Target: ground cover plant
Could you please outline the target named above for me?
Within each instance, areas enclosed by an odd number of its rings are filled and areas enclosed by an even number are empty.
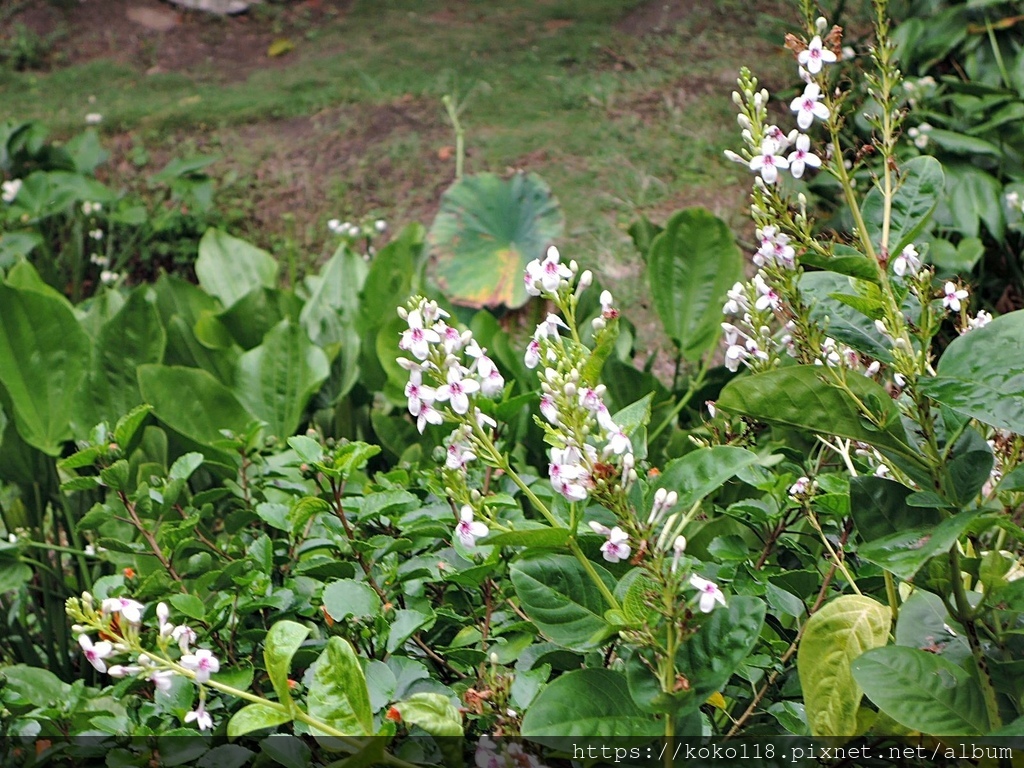
[[[643,259],[651,304],[674,355],[659,377],[614,289],[584,255],[554,244],[564,220],[549,186],[533,174],[458,173],[429,228],[412,223],[384,242],[385,221],[331,222],[342,241],[327,261],[303,277],[290,262],[214,226],[199,241],[193,276],[68,283],[45,253],[14,254],[0,285],[0,510],[7,539],[0,546],[0,701],[5,759],[20,763],[367,765],[533,765],[566,759],[567,740],[630,738],[648,764],[674,765],[675,753],[657,744],[708,738],[752,747],[780,734],[842,738],[847,745],[935,745],[916,765],[948,758],[953,738],[1022,735],[1024,687],[1021,671],[1024,313],[979,307],[970,267],[953,276],[942,252],[948,189],[941,159],[903,149],[913,114],[885,1],[874,3],[870,45],[845,52],[844,30],[805,2],[785,45],[793,83],[780,102],[744,67],[733,96],[739,130],[726,160],[751,183],[752,270],[728,225],[704,208],[684,208],[661,225],[641,219],[630,230]],[[4,185],[7,216],[31,242],[82,243],[83,217],[105,217],[123,198],[85,199],[100,190],[72,144],[70,170],[41,168]],[[49,157],[46,146],[31,124],[10,130],[8,146]],[[34,188],[67,181],[69,192],[37,217],[30,214]]]

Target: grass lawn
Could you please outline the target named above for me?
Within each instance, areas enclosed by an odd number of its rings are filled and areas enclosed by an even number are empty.
[[[722,0],[642,3],[635,0],[368,0],[257,5],[244,17],[224,19],[189,13],[164,32],[149,31],[128,17],[141,6],[168,15],[170,7],[152,0],[108,0],[101,11],[78,4],[28,3],[7,20],[7,50],[18,36],[51,35],[45,71],[0,71],[0,100],[5,117],[41,119],[62,137],[81,130],[86,113],[100,113],[108,150],[107,180],[138,189],[173,156],[217,153],[218,205],[228,212],[237,232],[273,250],[290,248],[308,264],[331,249],[326,219],[382,216],[396,227],[415,218],[429,224],[441,193],[454,177],[453,132],[441,103],[446,94],[463,103],[461,118],[467,132],[467,171],[527,168],[548,180],[564,208],[569,236],[563,250],[612,280],[628,305],[642,303],[641,269],[624,228],[641,213],[659,222],[681,206],[703,205],[740,227],[748,175],[722,158],[722,150],[738,142],[730,95],[739,65],[750,64],[771,84],[789,85],[790,59],[773,43],[796,17],[796,8]],[[291,50],[280,56],[267,55],[274,43]]]

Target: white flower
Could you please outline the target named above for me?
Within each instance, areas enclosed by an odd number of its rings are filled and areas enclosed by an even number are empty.
[[[465,468],[468,462],[476,458],[475,454],[460,443],[454,442],[449,445],[446,454],[446,467],[455,470]]]
[[[551,425],[558,425],[558,411],[553,395],[545,393],[541,396],[539,406],[542,415]]]
[[[175,673],[171,670],[161,670],[152,672],[148,679],[154,685],[156,689],[165,693],[169,692],[171,688],[173,678]],[[142,662],[142,656],[138,661]]]
[[[789,495],[793,497],[805,495],[811,487],[811,482],[809,478],[805,476],[801,476],[789,489]]]
[[[585,387],[579,391],[578,396],[580,405],[593,413],[597,413],[600,409],[602,405],[601,394],[596,388]]]
[[[136,624],[140,623],[145,606],[137,601],[125,598],[107,598],[102,601],[101,606],[102,613],[120,613],[125,620],[131,623]]]
[[[775,312],[781,307],[781,297],[772,287],[767,284],[762,275],[759,273],[754,276],[753,282],[759,295],[755,303],[755,308],[760,311],[770,308]]]
[[[453,411],[458,414],[466,414],[469,409],[469,395],[479,391],[480,387],[479,382],[471,378],[463,379],[461,366],[449,367],[447,378],[447,384],[438,387],[435,394],[436,402],[449,402]]]
[[[400,349],[411,352],[418,360],[425,360],[429,355],[429,343],[440,343],[440,337],[437,332],[432,329],[424,327],[424,319],[421,310],[417,309],[409,312],[407,318],[409,329],[403,332],[399,345]]]
[[[568,328],[564,321],[556,315],[549,313],[543,322],[538,324],[533,338],[538,341],[549,338],[557,338],[559,335],[558,328]]]
[[[756,231],[760,246],[753,259],[757,266],[763,266],[768,262],[774,262],[788,269],[795,267],[795,249],[789,244],[790,240],[788,235],[778,232],[775,226],[767,226]]]
[[[121,678],[136,674],[142,671],[142,667],[137,665],[123,665],[117,664],[109,667],[107,673],[112,677],[117,678]]]
[[[725,355],[725,364],[727,369],[732,372],[736,372],[741,362],[747,359],[749,355],[745,347],[739,344],[733,344],[728,346]]]
[[[178,643],[181,653],[185,654],[189,653],[190,645],[196,641],[197,637],[196,632],[186,625],[178,625],[171,630],[171,637]]]
[[[480,386],[481,394],[486,397],[491,398],[498,396],[503,392],[505,385],[505,381],[503,377],[491,360],[484,355],[480,360],[477,371],[481,377]],[[488,365],[483,365],[485,360]]]
[[[820,35],[815,35],[809,43],[808,48],[798,54],[797,59],[799,64],[806,68],[812,76],[820,72],[824,63],[834,63],[837,59],[836,54],[824,47]]]
[[[902,278],[909,270],[912,275],[917,273],[922,264],[915,246],[909,243],[893,261],[893,273]]]
[[[629,537],[622,529],[616,526],[609,531],[608,536],[608,540],[602,545],[600,549],[605,560],[612,563],[618,563],[619,561],[628,559],[631,550],[628,544]]]
[[[85,117],[85,121],[87,125],[96,125],[100,123],[103,119],[101,114],[97,113],[88,113]]]
[[[534,369],[539,365],[541,358],[541,348],[539,342],[534,339],[528,343],[524,357],[524,362],[527,368]]]
[[[737,281],[727,293],[727,301],[723,307],[723,314],[738,315],[749,310],[749,305],[746,297],[744,284]]]
[[[1022,206],[1022,202],[1019,193],[1015,191],[1011,191],[1005,195],[1005,200],[1007,207],[1013,210],[1021,211],[1024,210],[1024,206]]]
[[[4,181],[0,186],[1,193],[0,194],[0,198],[6,203],[12,203],[17,196],[21,188],[23,183],[21,179],[15,179],[8,181]]]
[[[674,574],[678,567],[678,565],[686,547],[686,540],[684,536],[680,535],[675,538],[673,545],[673,559],[671,568],[671,572]]]
[[[412,416],[419,416],[420,411],[423,403],[433,403],[436,396],[435,390],[429,386],[409,380],[405,388],[404,393],[408,399],[408,407],[409,411]]]
[[[477,407],[474,411],[475,420],[481,429],[490,428],[497,428],[497,422]]]
[[[615,455],[620,455],[632,451],[632,445],[630,439],[620,427],[618,430],[610,432],[606,435],[608,443],[608,449]]]
[[[101,282],[106,285],[111,285],[117,282],[122,277],[119,273],[109,270],[103,270],[100,274]]]
[[[562,478],[556,481],[552,481],[556,491],[570,502],[584,501],[588,496],[588,488],[581,482],[575,482],[565,478]]]
[[[97,241],[99,241],[103,239],[104,234],[102,229],[97,228],[89,231],[89,237]]]
[[[557,291],[562,280],[570,278],[572,273],[568,266],[560,263],[560,255],[558,249],[550,245],[543,260],[534,260],[528,263],[524,277],[525,288],[528,294],[534,296],[539,296],[542,292],[553,293]]]
[[[797,134],[796,130],[791,131],[790,134],[785,134],[777,125],[771,125],[765,130],[765,135],[775,140],[779,151],[787,149],[793,142]]]
[[[701,612],[706,614],[712,611],[716,603],[726,606],[725,596],[717,585],[694,574],[690,576],[689,584],[700,592],[699,605]]]
[[[107,641],[101,641],[93,644],[90,638],[84,634],[78,635],[78,641],[83,651],[86,658],[93,667],[98,671],[102,673],[107,671],[107,667],[104,659],[108,658],[114,651],[112,644]]]
[[[201,683],[207,682],[212,674],[218,673],[220,667],[219,662],[213,655],[211,651],[206,649],[198,649],[192,654],[187,654],[182,656],[179,662],[181,666],[194,672],[196,682]]]
[[[984,310],[979,310],[977,314],[974,318],[968,318],[967,326],[963,332],[965,332],[986,326],[992,319],[992,315],[988,312]]]
[[[944,307],[954,312],[959,312],[961,309],[961,301],[967,299],[969,295],[968,291],[962,288],[958,289],[956,285],[950,281],[946,281],[944,288],[944,296],[942,300]]]
[[[159,634],[163,637],[171,634],[173,627],[169,622],[170,613],[169,608],[165,602],[161,602],[157,604],[156,615],[158,620]]]
[[[196,722],[197,727],[201,730],[212,729],[213,724],[211,716],[205,710],[204,704],[201,700],[196,710],[186,713],[184,720],[185,723]]]
[[[789,155],[790,171],[793,177],[797,179],[801,178],[804,172],[805,167],[818,168],[822,165],[819,157],[810,151],[810,138],[805,134],[800,134],[796,140],[796,148],[794,152]]]
[[[431,403],[420,400],[419,413],[417,417],[417,429],[422,434],[427,424],[441,425],[444,420],[443,414],[439,410],[435,409]]]
[[[456,528],[456,534],[464,546],[469,547],[474,547],[476,543],[476,539],[486,536],[489,531],[488,526],[482,522],[474,521],[474,509],[469,505],[464,505],[460,511],[460,520]]]
[[[776,153],[779,151],[777,142],[770,138],[764,138],[761,147],[761,153],[753,157],[749,162],[749,168],[753,171],[760,171],[761,176],[766,183],[775,183],[778,178],[778,170],[788,168],[790,162],[783,156]]]
[[[472,336],[470,332],[462,333],[456,328],[445,323],[441,320],[434,324],[433,329],[439,334],[443,348],[446,354],[450,355],[461,350]]]
[[[387,227],[387,222],[383,219],[377,219],[374,224],[375,230],[379,233],[383,233]]]
[[[813,82],[806,84],[803,94],[792,100],[790,106],[791,110],[797,113],[797,124],[802,131],[808,130],[816,117],[823,121],[828,120],[831,114],[829,108],[821,101],[822,95],[819,84]]]

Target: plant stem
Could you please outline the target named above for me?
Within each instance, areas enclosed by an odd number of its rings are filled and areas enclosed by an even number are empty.
[[[712,355],[707,355],[704,359],[696,377],[692,378],[686,391],[663,421],[649,434],[648,443],[651,444],[669,426],[673,423],[692,398],[697,391],[703,384],[710,366]]]
[[[991,730],[998,729],[1002,724],[995,690],[987,662],[979,641],[975,619],[975,611],[970,605],[965,591],[959,554],[956,542],[949,553],[950,574],[956,611],[955,617],[965,629],[978,673],[978,678],[982,691]]]
[[[822,542],[836,566],[843,574],[852,590],[858,595],[862,594],[852,576],[848,570],[843,560],[833,548],[824,533],[817,518],[812,510],[806,506],[805,513],[810,523],[819,535]]]

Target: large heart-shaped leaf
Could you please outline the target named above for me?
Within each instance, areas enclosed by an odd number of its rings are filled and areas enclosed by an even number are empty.
[[[522,278],[528,261],[542,257],[546,247],[563,235],[564,221],[560,206],[547,185],[538,175],[519,172],[507,180],[489,172],[467,176],[453,184],[444,194],[439,211],[428,234],[430,251],[435,260],[435,277],[447,296],[455,303],[472,307],[521,306],[528,298]]]
[[[1019,434],[1024,433],[1024,311],[1015,311],[997,318],[985,326],[958,337],[946,349],[939,361],[935,377],[922,379],[919,386],[927,395],[957,412],[996,427],[1010,430]]]
[[[687,360],[696,360],[714,345],[720,334],[721,309],[729,288],[742,277],[743,259],[729,227],[705,208],[689,208],[675,214],[651,244],[647,266],[652,300],[668,336],[674,340]]]
[[[809,727],[814,736],[849,736],[857,733],[857,714],[863,692],[851,672],[851,664],[866,651],[884,645],[887,641],[891,620],[890,610],[871,598],[858,595],[844,595],[828,603],[808,620],[798,651],[798,669]]]
[[[301,326],[285,319],[268,332],[261,345],[243,354],[238,360],[233,389],[239,400],[251,414],[267,423],[269,433],[283,440],[293,435],[298,427],[306,406],[311,396],[328,377],[330,368],[326,355],[319,347],[314,346]]]
[[[653,737],[664,731],[664,724],[638,708],[632,699],[624,676],[620,673],[605,669],[590,668],[578,670],[564,674],[542,689],[532,703],[523,719],[521,733],[526,738],[546,744],[545,738],[570,737],[606,738],[611,737]]]
[[[853,663],[853,675],[865,694],[885,713],[901,724],[927,734],[947,736],[986,734],[990,726],[982,692],[977,682],[968,672],[945,658],[918,649],[899,646],[886,646],[865,653]]]
[[[40,292],[0,284],[0,381],[10,397],[13,408],[13,420],[21,437],[29,444],[52,456],[59,456],[63,442],[72,437],[71,423],[76,410],[75,392],[87,371],[91,355],[91,341],[79,325],[69,304],[62,299]]]
[[[210,294],[217,297],[225,307],[229,307],[245,295],[261,286],[271,288],[275,286],[278,264],[269,253],[218,229],[210,228],[200,241],[198,258],[195,263],[195,269],[200,285]]]
[[[603,616],[608,607],[599,589],[588,576],[581,564],[572,556],[552,553],[521,558],[510,566],[511,580],[524,610],[546,637],[558,644],[576,649],[594,647],[606,637],[611,628]],[[614,580],[604,569],[594,564],[595,569],[610,589],[614,589]]]

